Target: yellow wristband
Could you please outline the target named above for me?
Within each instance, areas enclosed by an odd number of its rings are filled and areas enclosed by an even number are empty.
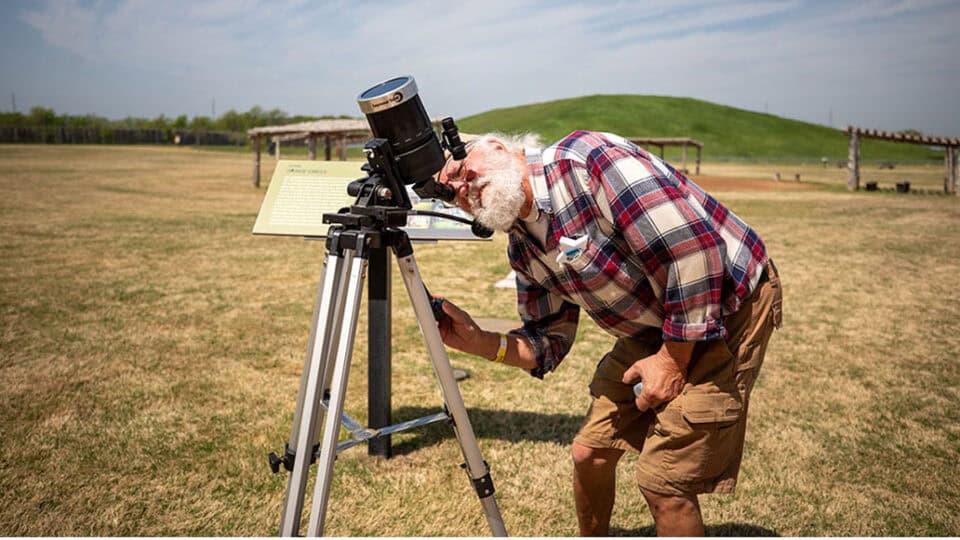
[[[497,363],[501,363],[504,361],[507,351],[507,338],[505,334],[501,333],[499,334],[500,338],[499,347],[496,357],[491,360]]]

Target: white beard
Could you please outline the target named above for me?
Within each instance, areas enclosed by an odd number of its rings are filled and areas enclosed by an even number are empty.
[[[482,224],[490,228],[504,232],[508,231],[518,217],[526,198],[522,186],[522,182],[524,174],[524,165],[511,155],[504,155],[502,160],[498,158],[495,162],[490,164],[490,172],[477,178],[474,183],[475,188],[470,190],[469,202],[475,218]]]

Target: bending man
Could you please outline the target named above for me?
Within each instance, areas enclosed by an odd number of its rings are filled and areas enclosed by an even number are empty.
[[[697,494],[734,491],[743,450],[747,405],[772,329],[780,326],[781,300],[779,278],[759,236],[743,221],[675,169],[622,138],[612,134],[578,131],[545,149],[491,134],[473,143],[465,160],[447,162],[438,179],[457,191],[457,204],[484,224],[509,234],[508,258],[517,275],[518,304],[523,326],[505,335],[481,330],[467,313],[445,301],[441,333],[447,346],[522,368],[539,379],[559,365],[573,345],[581,307],[605,330],[618,338],[612,350],[601,359],[589,387],[592,400],[585,421],[573,441],[574,496],[582,536],[607,536],[614,498],[616,464],[626,450],[640,455],[636,479],[655,519],[658,535],[704,535]]]

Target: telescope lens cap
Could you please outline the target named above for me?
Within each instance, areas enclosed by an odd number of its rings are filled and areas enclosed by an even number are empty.
[[[375,113],[395,107],[418,96],[418,89],[412,76],[407,75],[390,79],[379,83],[360,94],[358,98],[359,107],[364,114]]]

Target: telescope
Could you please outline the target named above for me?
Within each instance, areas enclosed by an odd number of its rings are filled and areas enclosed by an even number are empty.
[[[358,95],[358,106],[365,115],[374,137],[363,147],[368,161],[361,169],[369,176],[350,183],[347,190],[349,195],[358,198],[347,214],[324,214],[324,222],[367,226],[377,223],[381,226],[404,227],[408,215],[429,215],[470,225],[473,234],[481,239],[493,236],[493,230],[478,222],[449,214],[414,209],[405,186],[411,185],[414,192],[421,198],[432,198],[450,202],[456,199],[454,188],[437,182],[434,177],[445,165],[444,150],[449,151],[455,161],[465,159],[466,149],[453,118],[447,117],[441,121],[441,134],[436,134],[418,93],[417,85],[412,76],[400,76],[379,83]]]
[[[369,176],[354,183],[348,190],[351,195],[361,195],[368,185],[378,182],[390,192],[392,205],[404,209],[412,208],[404,186],[412,183],[414,192],[422,198],[436,198],[449,202],[455,200],[455,191],[450,187],[436,182],[434,176],[445,165],[444,149],[449,150],[454,159],[461,160],[466,157],[465,145],[460,139],[458,129],[453,119],[448,117],[441,121],[442,131],[440,137],[436,134],[418,93],[416,82],[412,76],[401,76],[378,83],[359,95],[358,106],[365,115],[374,137],[364,146],[369,162],[363,167]]]

